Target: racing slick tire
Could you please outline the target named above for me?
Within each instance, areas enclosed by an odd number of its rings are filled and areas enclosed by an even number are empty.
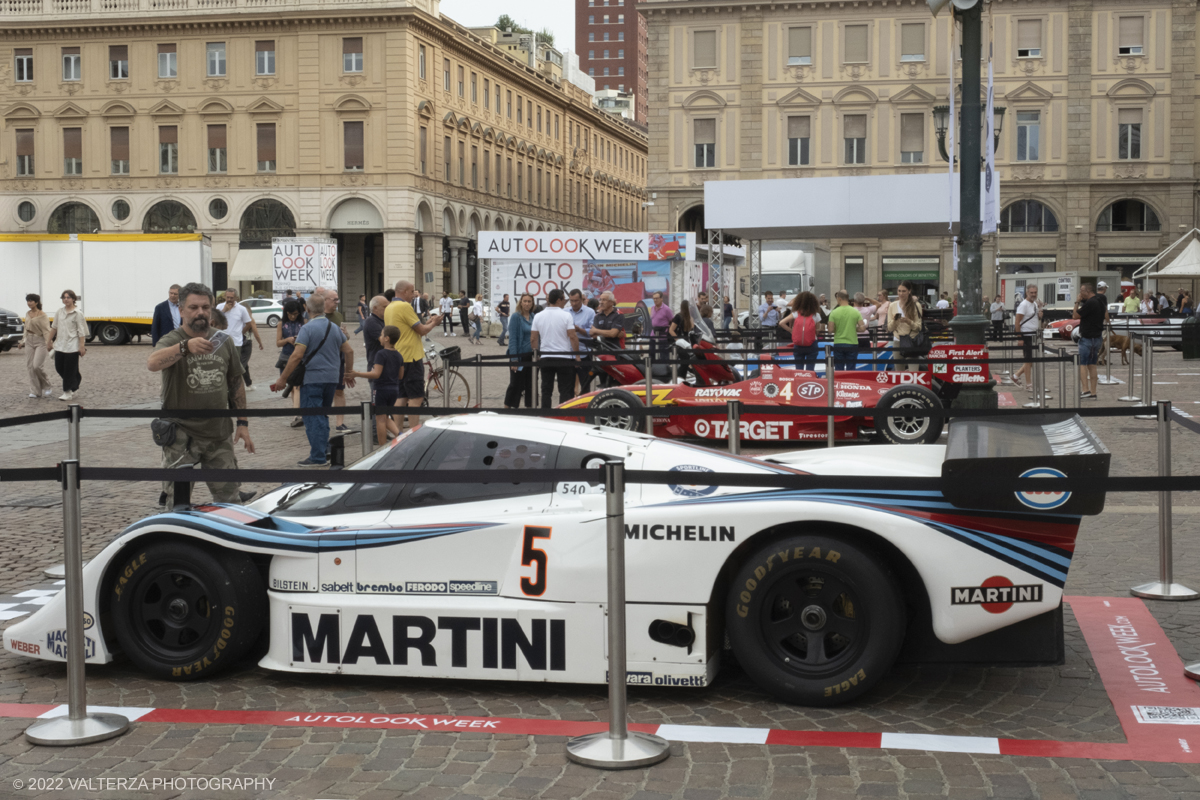
[[[871,552],[839,538],[823,535],[800,535],[787,538],[761,548],[744,561],[729,590],[726,615],[727,635],[739,663],[759,686],[785,702],[814,707],[833,706],[849,702],[867,692],[894,664],[904,640],[907,618],[904,598],[892,573]]]
[[[260,573],[247,554],[234,551],[215,550],[175,540],[155,542],[127,550],[107,590],[112,592],[111,614],[115,635],[125,654],[141,670],[157,679],[183,681],[205,678],[233,665],[255,645],[267,614],[266,591]]]
[[[643,408],[643,402],[636,396],[627,390],[615,387],[600,391],[589,402],[589,409],[611,409],[618,410]],[[645,432],[645,416],[636,415],[615,415],[610,417],[598,416],[593,418],[595,424],[620,430],[635,432]]]
[[[875,417],[875,429],[885,442],[896,444],[933,444],[938,441],[944,426],[944,418],[929,417],[921,418],[892,417],[879,413]],[[879,401],[876,407],[879,412],[901,408],[940,409],[944,405],[931,389],[914,385],[902,385],[890,389]]]

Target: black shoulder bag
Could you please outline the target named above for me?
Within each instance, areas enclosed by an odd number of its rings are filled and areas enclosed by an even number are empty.
[[[302,361],[288,377],[286,386],[282,393],[282,397],[289,397],[293,388],[302,385],[304,381],[307,365],[316,354],[320,351],[333,327],[333,323],[326,318],[327,324],[327,329],[318,346],[308,353]]]

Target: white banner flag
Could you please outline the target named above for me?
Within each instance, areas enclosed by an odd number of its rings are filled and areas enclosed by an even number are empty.
[[[991,49],[989,45],[988,76],[985,121],[985,134],[986,156],[984,170],[984,211],[982,225],[982,234],[994,233],[997,229],[998,189],[998,177],[995,173],[994,99],[993,68],[991,57]]]

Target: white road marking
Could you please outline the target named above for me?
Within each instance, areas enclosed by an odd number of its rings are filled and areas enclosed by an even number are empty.
[[[1000,755],[1000,750],[998,737],[977,737],[923,734],[889,733],[882,733],[881,749],[898,749],[987,754]]]
[[[660,725],[657,731],[657,735],[671,741],[679,741],[738,744],[766,744],[769,728],[747,728],[676,725]]]
[[[131,721],[135,721],[154,710],[154,708],[130,707],[119,707],[97,706],[87,705],[87,713],[107,713],[118,714],[125,717]],[[66,716],[68,712],[68,705],[62,704],[39,715],[38,719],[45,719]]]

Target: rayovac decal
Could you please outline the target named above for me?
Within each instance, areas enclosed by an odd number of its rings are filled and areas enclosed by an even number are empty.
[[[724,526],[645,524],[626,524],[625,529],[627,539],[675,541],[695,541],[706,542],[725,541],[732,542],[736,540],[735,528],[731,526]]]
[[[741,396],[742,392],[740,388],[713,387],[711,388],[699,388],[695,390],[694,396],[698,398],[706,398],[710,397],[723,398],[737,398]]]
[[[435,619],[418,615],[394,615],[389,626],[384,616],[382,631],[373,614],[355,616],[343,648],[339,614],[319,614],[315,630],[308,613],[291,613],[292,663],[356,664],[361,659],[373,659],[376,664],[407,666],[413,653],[425,667],[437,667],[436,642],[449,638],[451,667],[466,669],[471,662],[485,669],[517,670],[517,652],[532,670],[566,671],[566,621],[561,619],[532,619],[527,631],[516,618],[440,616]]]
[[[1016,603],[1040,603],[1043,598],[1043,584],[1014,585],[1011,580],[1003,576],[994,576],[987,579],[978,587],[952,587],[951,592],[951,605],[979,605],[987,612],[997,614],[1007,611]]]
[[[673,484],[668,486],[672,492],[683,497],[700,497],[710,495],[718,488],[714,485]],[[712,469],[696,465],[679,465],[670,468],[669,472],[689,473],[713,473]]]

